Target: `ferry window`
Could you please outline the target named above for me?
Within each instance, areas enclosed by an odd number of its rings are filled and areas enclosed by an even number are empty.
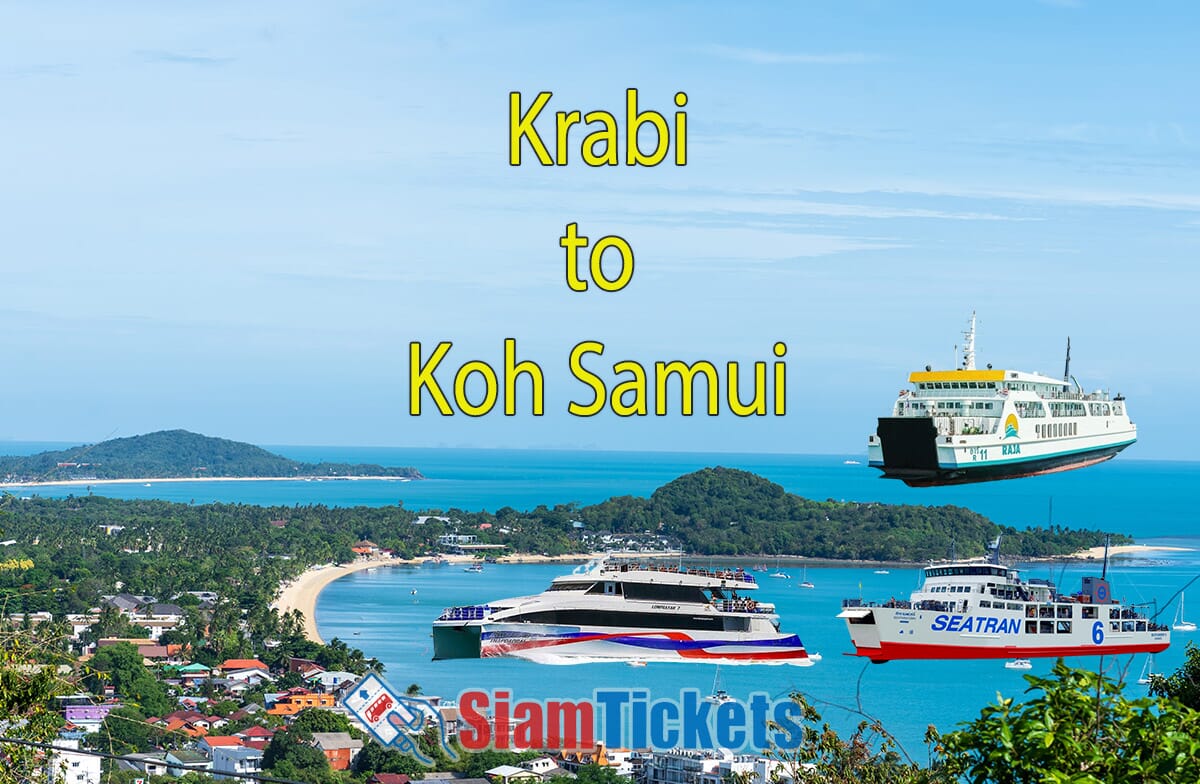
[[[1096,612],[1097,608],[1094,606],[1084,606],[1082,610],[1082,617],[1085,619],[1096,619]]]
[[[978,605],[982,608],[991,608],[992,604],[989,600],[980,600]]]
[[[1054,608],[1050,607],[1038,607],[1038,614],[1040,618],[1054,618]]]
[[[1035,618],[1037,614],[1037,608],[1029,604],[1026,608],[1026,618]]]
[[[1026,621],[1025,628],[1025,632],[1028,634],[1037,634],[1037,621],[1029,620],[1031,621]]]
[[[1047,634],[1052,634],[1054,631],[1054,622],[1047,620],[1042,620],[1039,627],[1040,633]]]
[[[1022,609],[1022,605],[1018,604],[1010,603],[1006,605],[1008,610],[1016,610],[1018,611]]]
[[[1071,633],[1071,629],[1072,625],[1071,621],[1065,621],[1061,620],[1057,622],[1057,626],[1056,631],[1060,634],[1067,634]]]
[[[1120,631],[1120,623],[1117,621],[1110,621],[1110,630],[1114,632]]]
[[[1136,630],[1142,632],[1146,631],[1146,621],[1142,620],[1138,620],[1136,623]]]
[[[1103,414],[1106,416],[1110,415],[1110,408],[1108,404],[1104,404],[1103,409]]]
[[[1072,618],[1072,610],[1071,606],[1057,606],[1057,618]]]
[[[978,388],[977,383],[978,382],[969,382],[969,388],[974,389]]]
[[[1111,607],[1109,610],[1109,619],[1119,618],[1119,610],[1115,607]]]

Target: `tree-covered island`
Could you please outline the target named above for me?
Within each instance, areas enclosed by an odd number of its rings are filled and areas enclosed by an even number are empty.
[[[108,440],[94,444],[24,456],[0,457],[0,483],[36,483],[91,480],[152,479],[337,477],[377,477],[421,479],[420,471],[411,467],[390,467],[372,464],[308,463],[292,460],[250,444],[202,435],[179,429]]]

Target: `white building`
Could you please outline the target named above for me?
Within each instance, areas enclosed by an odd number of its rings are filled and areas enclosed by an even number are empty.
[[[212,774],[215,779],[225,779],[232,778],[249,783],[251,779],[240,779],[240,775],[261,773],[262,767],[263,751],[243,746],[217,746],[213,751]]]
[[[55,750],[50,756],[47,769],[48,779],[51,784],[101,784],[101,759],[97,756],[69,751]],[[75,740],[57,739],[53,745],[58,749],[79,749],[79,742]]]

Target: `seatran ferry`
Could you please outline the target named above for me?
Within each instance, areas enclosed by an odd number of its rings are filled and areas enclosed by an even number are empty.
[[[499,600],[480,605],[447,608],[433,624],[434,659],[514,657],[554,663],[675,661],[809,665],[813,663],[798,636],[781,631],[774,605],[749,598],[759,587],[754,577],[740,568],[719,570],[667,565],[629,563],[602,558],[555,580],[542,594]]]
[[[838,617],[845,620],[857,655],[878,663],[899,659],[1005,659],[1161,652],[1170,645],[1170,629],[1139,612],[1137,607],[1114,600],[1106,568],[1100,577],[1086,576],[1078,593],[1061,594],[1050,580],[1022,580],[1017,570],[998,563],[999,537],[989,547],[991,558],[925,566],[923,585],[905,601],[893,599],[882,603],[865,603],[860,599],[846,599]]]
[[[1070,375],[1070,340],[1067,345],[1066,366],[1062,380],[1035,373],[975,367],[975,317],[973,313],[965,337],[961,366],[954,370],[934,370],[930,367],[910,374],[911,389],[901,390],[890,417],[879,417],[877,431],[868,438],[869,465],[882,470],[884,478],[900,479],[910,486],[933,486],[1015,478],[1076,469],[1106,461],[1136,441],[1137,431],[1128,414],[1124,397],[1099,390],[1086,394]]]

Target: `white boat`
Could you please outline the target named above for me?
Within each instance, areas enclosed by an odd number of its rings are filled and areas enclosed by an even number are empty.
[[[714,680],[713,692],[704,698],[704,701],[714,704],[720,704],[732,701],[734,698],[729,695],[726,691],[720,688],[720,666],[718,664]]]
[[[790,575],[782,571],[780,567],[778,560],[777,562],[776,569],[769,577],[777,579],[790,579]]]
[[[876,569],[873,574],[882,575],[886,575],[890,574],[890,571],[886,569]]]
[[[1159,674],[1154,672],[1154,660],[1153,653],[1147,657],[1146,663],[1138,680],[1138,685],[1149,685],[1154,677],[1159,676]]]
[[[781,631],[774,605],[748,598],[759,586],[752,575],[740,569],[715,570],[621,562],[603,559],[555,579],[542,594],[493,601],[486,604],[447,608],[433,624],[434,660],[507,656],[568,662],[620,660],[759,663],[811,665],[799,636]]]
[[[1018,570],[999,564],[999,537],[989,545],[990,558],[925,566],[923,584],[905,601],[867,603],[860,599],[845,599],[839,617],[845,620],[857,655],[879,662],[901,659],[1025,658],[1152,653],[1163,651],[1170,645],[1170,629],[1149,619],[1134,606],[1115,601],[1105,572],[1099,577],[1083,576],[1081,589],[1073,595],[1058,591],[1050,580],[1021,578]]]
[[[1032,669],[1032,662],[1028,659],[1016,659],[1005,662],[1005,668],[1015,670],[1028,670]]]
[[[843,465],[860,465],[861,463],[859,460],[848,459],[843,461]]]
[[[876,432],[868,438],[868,464],[881,470],[885,478],[899,479],[911,486],[931,486],[1024,477],[1079,468],[1106,461],[1136,441],[1138,431],[1128,416],[1124,397],[1102,391],[1084,392],[1070,374],[1070,340],[1067,346],[1066,365],[1062,379],[1020,371],[975,367],[975,317],[973,313],[964,342],[961,366],[953,370],[935,370],[930,366],[909,375],[910,389],[901,390],[890,415],[879,418]]]
[[[463,569],[464,572],[471,573],[482,573],[484,570],[482,564],[476,563]]]
[[[810,589],[815,588],[815,584],[808,580],[807,575],[807,568],[805,565],[802,572],[802,582],[800,583],[800,587],[806,589]]]
[[[646,667],[646,661],[638,659],[633,659],[625,662],[627,666],[634,667]]]
[[[1176,616],[1172,626],[1173,631],[1188,633],[1196,631],[1197,625],[1193,622],[1185,620],[1184,615],[1184,595],[1181,593],[1180,601]]]

